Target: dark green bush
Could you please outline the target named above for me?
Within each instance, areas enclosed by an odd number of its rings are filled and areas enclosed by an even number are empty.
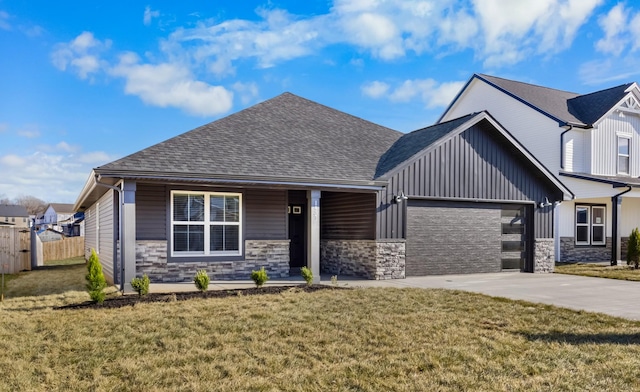
[[[194,282],[197,289],[203,292],[207,291],[210,280],[210,279],[206,271],[207,270],[199,270],[194,277]]]
[[[632,231],[628,241],[627,260],[628,266],[633,264],[635,269],[639,269],[640,259],[640,233],[636,227]]]
[[[264,267],[261,267],[261,269],[257,271],[253,270],[251,273],[251,278],[259,289],[269,278],[266,271],[265,271]]]
[[[87,268],[88,272],[86,276],[87,283],[86,287],[92,301],[100,303],[104,302],[105,296],[104,290],[107,285],[98,256],[93,248],[87,264]]]
[[[305,266],[301,268],[301,274],[308,286],[311,286],[313,282],[313,274],[311,270]]]
[[[136,277],[131,280],[131,285],[134,290],[141,296],[148,294],[149,290],[150,280],[146,274],[140,278]]]

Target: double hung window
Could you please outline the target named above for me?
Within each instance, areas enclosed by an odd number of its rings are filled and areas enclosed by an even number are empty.
[[[630,139],[623,137],[618,137],[618,173],[627,175],[630,174]]]
[[[575,210],[576,228],[576,238],[575,236],[576,245],[606,245],[606,232],[605,228],[606,208],[603,206],[595,206],[577,205]]]
[[[242,195],[237,193],[200,192],[172,191],[171,196],[171,222],[172,254],[177,256],[228,255],[242,255],[242,209]]]

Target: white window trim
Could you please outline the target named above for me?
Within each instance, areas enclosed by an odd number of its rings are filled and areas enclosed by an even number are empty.
[[[574,218],[575,220],[575,241],[576,245],[591,245],[591,210],[590,206],[582,205],[576,205],[575,208]],[[588,238],[586,242],[584,241],[578,241],[577,230],[578,227],[587,227]],[[585,208],[587,211],[587,223],[578,223],[578,208]]]
[[[243,245],[244,241],[243,232],[243,201],[241,193],[223,192],[212,192],[171,190],[170,211],[170,236],[169,240],[171,257],[192,257],[215,256],[241,256],[243,252]],[[239,238],[238,251],[210,251],[210,230],[211,226],[216,225],[216,222],[210,222],[210,196],[235,196],[239,198],[239,215],[238,222],[224,222],[224,224],[229,226],[236,225],[239,227]],[[179,224],[200,225],[204,226],[204,252],[174,251],[174,226]],[[174,206],[174,195],[204,195],[204,221],[200,222],[193,222],[175,221],[173,212]]]
[[[606,245],[606,223],[607,215],[606,206],[602,205],[586,205],[576,204],[575,207],[574,216],[575,244],[579,246],[599,246]],[[593,227],[595,226],[603,227],[603,240],[599,242],[593,242]],[[577,236],[577,229],[579,226],[588,228],[588,241],[578,241]],[[577,219],[578,208],[587,208],[587,223],[578,223]],[[603,223],[593,223],[593,209],[603,209]]]
[[[617,173],[624,175],[630,175],[631,171],[631,138],[625,136],[617,135],[617,150],[616,159]],[[620,139],[626,139],[628,144],[628,154],[620,154]],[[626,157],[628,160],[628,171],[624,172],[620,170],[620,157]]]

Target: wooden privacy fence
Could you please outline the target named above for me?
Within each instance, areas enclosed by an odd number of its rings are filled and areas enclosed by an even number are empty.
[[[84,237],[69,237],[58,241],[42,242],[43,254],[43,258],[45,262],[47,261],[65,259],[75,257],[84,256]]]
[[[31,269],[30,250],[31,245],[29,229],[3,226],[0,226],[0,271],[9,274],[14,274],[21,271]]]

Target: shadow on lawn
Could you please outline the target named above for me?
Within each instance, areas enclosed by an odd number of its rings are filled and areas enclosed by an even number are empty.
[[[531,341],[540,341],[552,343],[565,343],[577,345],[582,344],[611,344],[634,345],[640,345],[640,333],[619,333],[583,334],[573,333],[551,332],[552,333],[532,334],[524,333],[521,335]]]

